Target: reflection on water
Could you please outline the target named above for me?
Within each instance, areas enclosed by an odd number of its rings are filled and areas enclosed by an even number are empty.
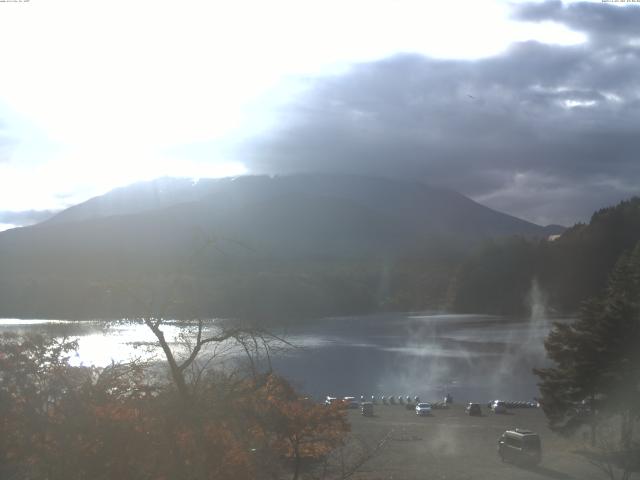
[[[528,400],[538,394],[536,379],[530,370],[545,363],[543,340],[549,329],[549,319],[531,318],[512,318],[472,315],[378,315],[337,319],[325,319],[321,325],[300,328],[305,335],[324,340],[321,347],[307,349],[303,355],[294,353],[295,362],[282,357],[276,361],[277,367],[298,382],[299,387],[316,395],[418,395],[426,399],[439,399],[448,391],[458,400],[488,401],[493,398]]]
[[[472,315],[421,315],[381,314],[361,317],[332,318],[275,332],[297,347],[289,350],[273,359],[274,368],[289,378],[301,390],[317,398],[327,395],[419,395],[425,399],[436,400],[449,391],[456,400],[487,401],[494,398],[513,400],[528,400],[537,394],[536,380],[530,370],[545,363],[543,341],[549,329],[549,320],[538,315],[525,319]],[[137,357],[162,359],[159,350],[152,347],[156,339],[146,326],[134,323],[50,321],[0,319],[0,331],[37,332],[59,337],[79,338],[79,349],[74,364],[101,365]],[[176,342],[185,329],[183,324],[172,322],[164,326],[165,336],[171,342]]]

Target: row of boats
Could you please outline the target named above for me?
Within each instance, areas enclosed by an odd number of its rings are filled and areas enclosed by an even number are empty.
[[[383,405],[418,405],[421,401],[419,396],[400,395],[398,396],[387,396],[383,395],[378,397],[374,395],[372,395],[369,400],[362,395],[359,401],[356,397],[348,396],[341,398],[337,397],[327,396],[324,404],[329,405],[335,402],[341,402],[352,408],[359,408],[364,403],[371,403],[374,405],[382,404]],[[430,404],[437,408],[443,408],[454,401],[448,394],[443,401]]]
[[[421,403],[420,397],[416,395],[412,396],[408,395],[388,396],[383,395],[379,396],[372,395],[370,399],[361,394],[359,401],[356,397],[348,396],[341,398],[337,397],[327,396],[324,403],[329,405],[335,402],[340,402],[351,408],[358,408],[364,403],[371,403],[374,405],[407,405],[412,406]],[[487,404],[488,408],[493,410],[495,405],[506,409],[519,408],[536,408],[540,407],[539,401],[509,401],[495,400]],[[441,402],[433,402],[429,404],[435,409],[446,408],[453,403],[453,397],[448,393]]]

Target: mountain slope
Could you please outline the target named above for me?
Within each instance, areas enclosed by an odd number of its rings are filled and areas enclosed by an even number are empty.
[[[489,244],[468,258],[459,268],[451,291],[453,308],[461,312],[508,313],[527,313],[531,306],[534,287],[538,292],[537,297],[546,307],[558,312],[577,313],[584,301],[602,294],[612,269],[620,257],[634,249],[640,240],[640,198],[634,197],[615,206],[602,209],[595,213],[588,224],[578,224],[569,229],[553,242],[529,242],[523,239],[517,239]]]
[[[281,284],[278,303],[290,303],[289,293],[304,284],[314,291],[318,305],[331,305],[335,296],[327,297],[327,282],[337,285],[349,278],[337,296],[347,291],[355,298],[370,296],[368,282],[378,282],[378,264],[388,270],[401,257],[435,258],[444,251],[456,252],[489,237],[517,234],[544,237],[548,235],[547,229],[484,207],[457,193],[416,183],[357,176],[299,175],[288,177],[249,177],[193,182],[181,179],[163,179],[119,189],[71,208],[38,225],[0,233],[0,316],[56,315],[63,316],[88,316],[122,315],[134,308],[121,298],[114,299],[114,285],[128,284],[143,288],[195,278],[209,290],[223,292],[215,305],[222,305],[260,277],[268,280],[258,290]],[[224,315],[237,315],[237,306],[227,305]],[[211,301],[196,300],[208,314]],[[379,302],[387,299],[362,300]]]
[[[487,236],[513,234],[547,235],[548,230],[526,221],[487,208],[454,191],[430,186],[421,183],[351,175],[327,175],[309,174],[279,177],[253,176],[222,179],[206,179],[196,182],[185,179],[164,178],[149,182],[144,182],[118,189],[65,210],[49,220],[48,224],[67,223],[109,216],[131,214],[160,209],[184,203],[199,202],[223,208],[226,203],[249,206],[289,195],[305,195],[313,197],[327,197],[357,203],[362,206],[386,213],[431,233],[447,233],[458,234],[464,231],[475,234]],[[560,232],[563,228],[551,227],[551,232]]]

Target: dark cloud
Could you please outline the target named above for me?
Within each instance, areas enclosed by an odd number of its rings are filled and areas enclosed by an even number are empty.
[[[640,9],[632,5],[631,8],[620,8],[609,5],[585,2],[563,5],[561,1],[552,0],[547,2],[521,4],[515,8],[513,16],[519,20],[536,22],[549,21],[561,23],[574,30],[587,32],[591,37],[613,37],[627,41],[631,38],[640,37]]]
[[[588,218],[592,210],[637,193],[640,182],[640,135],[636,132],[640,121],[640,44],[631,37],[640,31],[640,7],[617,8],[606,4],[573,4],[567,7],[558,2],[519,5],[514,13],[517,18],[530,21],[557,21],[588,34],[588,42],[572,46],[549,45],[533,42],[517,43],[499,56],[473,61],[436,60],[416,55],[402,55],[376,62],[356,65],[345,75],[317,79],[309,91],[281,112],[280,129],[243,146],[242,153],[252,171],[270,173],[323,171],[376,174],[386,176],[418,178],[430,183],[451,187],[498,209],[535,221],[567,223]]]
[[[18,226],[26,226],[38,223],[46,220],[59,212],[51,210],[28,210],[26,211],[0,211],[0,224],[8,224]]]

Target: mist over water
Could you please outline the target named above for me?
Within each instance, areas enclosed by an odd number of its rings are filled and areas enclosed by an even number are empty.
[[[537,380],[530,370],[545,364],[544,340],[551,324],[546,312],[544,295],[534,281],[530,294],[531,314],[527,317],[497,317],[478,315],[384,315],[325,320],[319,331],[306,333],[313,336],[322,336],[324,342],[321,348],[310,348],[291,354],[295,361],[276,359],[278,369],[297,381],[298,387],[318,397],[325,395],[343,396],[418,395],[425,400],[441,400],[446,393],[452,394],[455,401],[475,401],[484,402],[498,398],[508,400],[529,400],[538,395]]]
[[[544,306],[544,295],[534,281],[530,292],[531,314],[527,317],[497,317],[480,315],[412,314],[385,314],[323,319],[313,323],[292,327],[277,332],[297,347],[272,358],[275,370],[290,379],[297,388],[319,400],[327,395],[342,396],[418,395],[425,401],[441,400],[446,393],[450,393],[456,402],[469,401],[485,402],[498,398],[506,400],[530,400],[539,393],[531,368],[545,364],[543,341],[551,325]],[[100,365],[137,356],[162,359],[160,352],[149,347],[155,339],[143,324],[117,324],[105,330],[100,322],[27,322],[6,320],[0,322],[0,331],[40,332],[56,336],[78,337],[79,343],[78,357],[73,359],[75,364]],[[166,327],[167,338],[176,341],[185,328],[175,321]]]
[[[504,338],[506,347],[498,363],[487,376],[486,381],[496,392],[506,392],[497,396],[504,399],[515,400],[529,400],[538,395],[537,378],[531,373],[532,368],[542,366],[547,363],[544,345],[544,340],[551,327],[551,322],[547,312],[546,296],[540,288],[538,281],[534,277],[527,297],[530,314],[528,318],[523,318],[521,322],[516,320],[508,322],[513,328],[508,329]],[[518,396],[519,390],[503,387],[504,382],[514,386],[521,384],[523,395]],[[524,386],[530,382],[534,384]]]
[[[546,294],[542,291],[536,278],[533,278],[531,288],[528,297],[530,308],[530,314],[528,334],[525,346],[525,350],[540,353],[544,353],[544,346],[543,339],[540,335],[546,336],[546,333],[550,330],[551,326],[547,310],[547,299]]]

